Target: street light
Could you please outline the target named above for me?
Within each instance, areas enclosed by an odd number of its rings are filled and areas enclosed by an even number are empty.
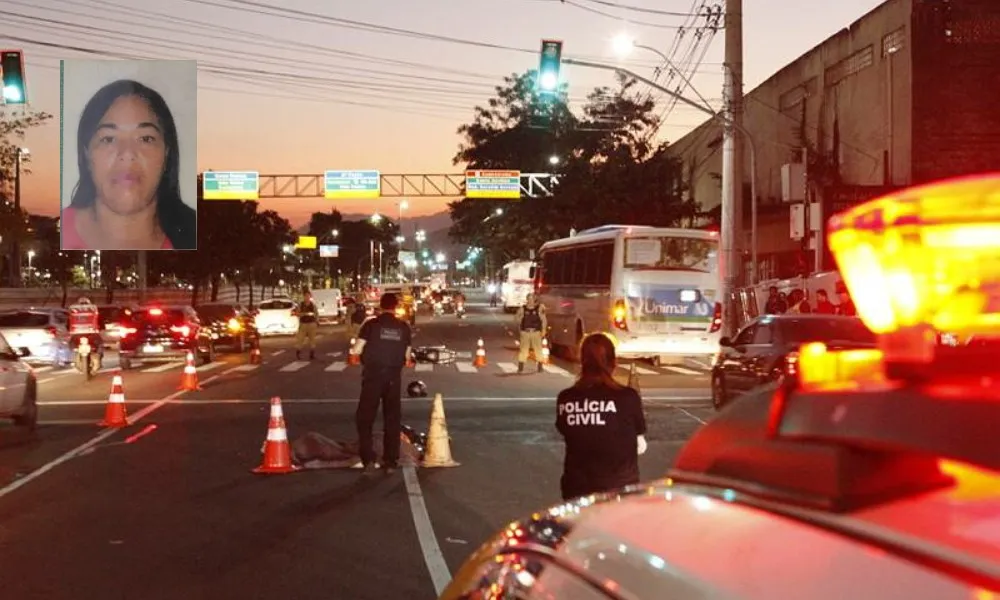
[[[628,75],[659,90],[684,103],[700,110],[719,122],[724,127],[735,126],[746,139],[748,144],[751,172],[751,264],[750,283],[754,286],[757,282],[758,261],[757,248],[758,215],[757,198],[756,144],[753,137],[745,127],[730,120],[714,110],[711,105],[667,56],[654,47],[638,44],[625,32],[615,37],[612,43],[615,53],[622,58],[627,57],[636,48],[649,51],[660,57],[665,63],[699,99],[704,105],[699,105],[674,92],[620,68],[612,68],[620,73]],[[742,173],[738,181],[734,183],[742,186]],[[572,64],[572,59],[563,61]],[[609,68],[605,65],[598,68]]]
[[[338,229],[334,229],[331,231],[331,235],[334,239],[335,238],[339,237],[339,231]]]
[[[370,219],[373,224],[379,224],[382,218],[380,214],[376,211],[371,217]]]
[[[436,261],[436,262],[441,263],[445,262],[446,258],[445,254],[441,253],[437,253],[435,257]]]
[[[559,157],[556,155],[551,155],[549,159],[549,163],[552,165],[557,165],[560,161]]]

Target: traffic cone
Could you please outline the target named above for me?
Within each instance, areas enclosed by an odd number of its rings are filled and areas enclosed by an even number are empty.
[[[251,341],[251,345],[249,359],[250,364],[261,364],[262,362],[261,350],[260,349],[259,340],[253,339]]]
[[[183,371],[182,378],[179,390],[186,391],[199,391],[202,389],[199,384],[197,372],[194,363],[194,357],[192,352],[188,352],[186,358],[186,363]]]
[[[633,361],[630,366],[629,375],[627,383],[627,387],[629,387],[641,393],[640,383],[639,379],[639,375],[637,371],[636,365]]]
[[[477,342],[477,348],[474,359],[473,366],[477,367],[481,367],[487,364],[485,351],[483,339],[479,338]]]
[[[548,364],[550,361],[550,350],[547,339],[547,338],[542,337],[542,346],[541,353],[542,355],[540,363],[544,364]]]
[[[115,374],[113,378],[111,391],[109,395],[104,418],[99,424],[101,427],[118,428],[124,427],[128,425],[125,400],[125,396],[123,388],[123,380],[121,374]]]
[[[356,365],[360,364],[360,356],[354,352],[354,347],[356,343],[356,338],[351,338],[350,342],[350,346],[348,352],[348,365]]]
[[[450,447],[450,438],[447,427],[442,395],[439,393],[435,395],[431,414],[425,454],[422,467],[454,467],[460,464],[453,459]]]
[[[264,443],[262,464],[251,472],[262,474],[283,474],[297,471],[301,469],[291,463],[291,453],[280,397],[272,397],[270,407],[270,415],[266,439]]]

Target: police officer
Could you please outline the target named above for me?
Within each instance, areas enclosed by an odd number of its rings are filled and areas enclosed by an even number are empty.
[[[400,449],[401,417],[401,372],[411,352],[411,331],[409,325],[395,316],[398,299],[395,294],[387,293],[382,296],[380,302],[381,313],[375,318],[364,323],[355,346],[355,353],[360,355],[363,367],[361,392],[356,417],[360,453],[366,475],[374,471],[376,458],[373,446],[372,430],[380,402],[382,406],[384,436],[382,465],[387,474],[397,469]]]
[[[312,293],[307,290],[304,293],[304,299],[300,304],[298,308],[299,316],[299,325],[296,336],[296,359],[301,358],[301,352],[308,341],[310,353],[310,360],[315,359],[315,352],[318,323],[318,313],[317,308],[312,298]]]
[[[355,339],[357,338],[361,326],[367,318],[367,309],[365,305],[363,295],[358,295],[351,306],[350,313],[348,317],[348,334],[350,338]]]
[[[543,370],[543,364],[539,361],[542,354],[542,339],[547,327],[547,320],[544,306],[537,303],[535,294],[527,294],[526,304],[519,309],[516,317],[519,325],[519,343],[518,372],[523,372],[525,363],[528,358],[530,350],[534,350],[538,373]]]
[[[604,333],[590,334],[583,340],[580,350],[580,373],[576,384],[558,394],[556,427],[565,440],[565,454],[561,486],[562,498],[566,500],[590,494],[610,491],[639,482],[638,456],[646,451],[647,443],[645,439],[646,427],[641,399],[636,389],[620,385],[613,376],[616,365],[614,344]]]

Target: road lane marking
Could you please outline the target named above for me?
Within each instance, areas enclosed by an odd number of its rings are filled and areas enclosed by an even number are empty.
[[[545,364],[543,367],[544,371],[553,374],[555,374],[567,377],[572,377],[571,373],[564,369],[555,365],[549,364]]]
[[[282,354],[286,351],[284,350],[277,350],[273,352],[272,351],[272,356],[277,356]]]
[[[555,402],[556,391],[550,396],[522,397],[446,397],[444,402]],[[671,404],[687,404],[707,407],[711,399],[707,392],[703,396],[689,395],[643,395],[643,401],[656,401]],[[172,399],[167,403],[182,405],[193,405],[258,404],[269,404],[270,398],[250,399],[243,398],[237,399]],[[354,398],[282,399],[282,404],[357,404],[358,400]],[[70,400],[68,401],[55,401],[39,402],[39,406],[97,406],[106,404],[107,400]],[[133,405],[153,404],[161,400],[128,399],[126,404]],[[429,402],[433,399],[405,399],[403,403]]]
[[[684,367],[676,366],[670,365],[672,366],[664,366],[663,368],[677,373],[691,375],[704,375],[707,373],[704,371],[698,371],[693,369],[689,369]]]
[[[427,363],[417,363],[414,367],[415,372],[429,372],[434,370],[434,365]]]
[[[419,482],[416,470],[413,466],[407,465],[402,468],[412,516],[425,564],[431,577],[435,589],[436,595],[441,596],[451,579],[450,571],[444,558],[430,519]]]
[[[462,373],[478,373],[479,369],[470,363],[460,362],[456,362],[455,365],[458,371]]]
[[[246,372],[255,370],[260,367],[260,364],[246,364],[235,367],[229,371]]]
[[[496,366],[502,371],[507,374],[513,374],[517,372],[517,366],[513,363],[509,363],[506,362],[502,363],[497,363]]]
[[[210,370],[220,367],[225,364],[221,362],[210,362],[212,363],[207,363],[198,367],[196,367],[196,371],[200,372],[204,372]]]
[[[86,452],[121,430],[117,428],[106,428],[86,442],[52,460],[20,478],[0,488],[0,499],[33,481],[54,468]],[[186,393],[183,389],[153,402],[136,412],[128,418],[129,426],[137,424],[145,417]]]
[[[323,370],[329,372],[341,372],[345,370],[348,366],[345,362],[341,361],[337,361],[332,363]]]
[[[54,368],[51,366],[43,366],[41,367],[33,367],[32,370],[36,373],[43,373],[49,371],[50,371]]]
[[[285,365],[285,366],[278,370],[284,372],[294,372],[299,370],[311,364],[307,361],[295,361]]]
[[[679,411],[701,424],[706,424],[706,420],[701,419],[701,418],[687,410],[681,407],[674,407]]]
[[[186,365],[184,362],[170,362],[165,364],[155,367],[144,369],[140,372],[151,373],[155,373],[162,372],[179,367]]]

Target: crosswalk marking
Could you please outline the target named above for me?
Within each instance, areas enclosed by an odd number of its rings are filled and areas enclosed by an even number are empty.
[[[497,367],[507,374],[512,374],[517,372],[517,366],[513,363],[509,363],[503,362],[505,363],[497,363]]]
[[[294,372],[299,370],[309,365],[309,361],[295,361],[287,364],[279,370],[283,372]]]
[[[345,370],[348,366],[346,362],[340,361],[336,361],[327,366],[323,371],[330,372],[340,372]]]
[[[542,366],[544,370],[549,373],[560,375],[567,377],[572,377],[571,373],[557,366],[550,364],[546,364]]]
[[[413,369],[417,372],[428,372],[433,371],[434,365],[430,363],[417,363]]]
[[[683,367],[677,366],[664,366],[663,368],[677,373],[689,375],[697,375],[706,374],[708,371],[700,371]]]
[[[196,371],[203,372],[211,370],[220,367],[225,363],[217,362],[210,362],[212,363],[207,363],[198,367],[196,367]]]
[[[232,369],[233,371],[246,372],[250,371],[255,370],[260,367],[260,364],[243,364]]]
[[[143,369],[142,372],[150,373],[154,373],[163,372],[175,368],[182,366],[186,363],[183,362],[170,362],[151,368]]]
[[[54,368],[51,366],[42,366],[40,367],[32,367],[34,368],[32,370],[36,373],[43,373],[51,370]]]
[[[474,366],[470,363],[464,362],[456,362],[455,365],[458,371],[462,373],[478,373],[478,368]]]

